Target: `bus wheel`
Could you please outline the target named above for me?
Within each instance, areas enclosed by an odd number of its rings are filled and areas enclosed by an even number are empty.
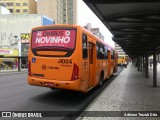
[[[97,86],[101,87],[103,85],[104,77],[103,79],[103,74],[101,74],[99,82],[99,85]]]

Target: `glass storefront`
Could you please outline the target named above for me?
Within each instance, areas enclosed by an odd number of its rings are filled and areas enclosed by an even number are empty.
[[[6,70],[17,69],[18,65],[18,63],[17,65],[18,59],[16,58],[0,58],[0,70]],[[8,57],[13,56],[18,56],[19,51],[18,50],[6,49],[0,49],[0,56]]]

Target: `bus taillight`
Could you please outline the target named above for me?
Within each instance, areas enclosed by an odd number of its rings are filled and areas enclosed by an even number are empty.
[[[71,80],[79,79],[78,78],[79,69],[78,66],[76,64],[74,64],[72,73],[72,77]]]
[[[28,75],[31,76],[31,62],[29,60],[28,65]]]

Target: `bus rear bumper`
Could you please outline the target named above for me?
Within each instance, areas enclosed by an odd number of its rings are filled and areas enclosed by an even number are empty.
[[[28,76],[28,84],[36,86],[39,86],[53,88],[58,88],[63,89],[74,90],[83,92],[87,92],[87,91],[84,85],[85,84],[84,82],[86,81],[81,82],[83,81],[80,79],[75,80],[71,81],[66,81],[54,80],[42,79]]]

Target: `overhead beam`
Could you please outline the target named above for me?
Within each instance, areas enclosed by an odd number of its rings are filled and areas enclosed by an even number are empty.
[[[143,23],[148,24],[158,24],[159,26],[160,22],[156,20],[144,20],[140,19],[132,20],[124,20],[112,19],[108,20],[106,19],[103,21],[106,21],[111,24],[116,23],[127,23],[125,24],[131,23],[138,24],[142,23],[145,24]],[[137,21],[136,22],[136,20],[137,20]]]
[[[143,13],[137,13],[123,14],[118,15],[114,16],[104,16],[105,19],[103,20],[111,21],[109,20],[123,19],[121,18],[135,19],[141,19],[146,21],[153,20],[155,20],[147,17],[154,16],[160,16],[160,12],[145,12]]]
[[[131,0],[133,1],[127,0],[82,0],[86,3],[90,3],[91,2],[95,4],[120,4],[124,3],[122,4],[135,3],[148,3],[159,2],[159,0],[147,0],[149,1],[143,0]]]
[[[158,31],[160,26],[160,25],[158,25],[154,23],[150,24],[133,24],[125,25],[124,27],[124,25],[120,27],[116,27],[112,28],[113,31],[119,29],[133,29],[131,28],[135,29],[138,28],[136,29],[141,28],[148,28],[146,27],[151,28],[155,28],[155,30],[158,26]]]

